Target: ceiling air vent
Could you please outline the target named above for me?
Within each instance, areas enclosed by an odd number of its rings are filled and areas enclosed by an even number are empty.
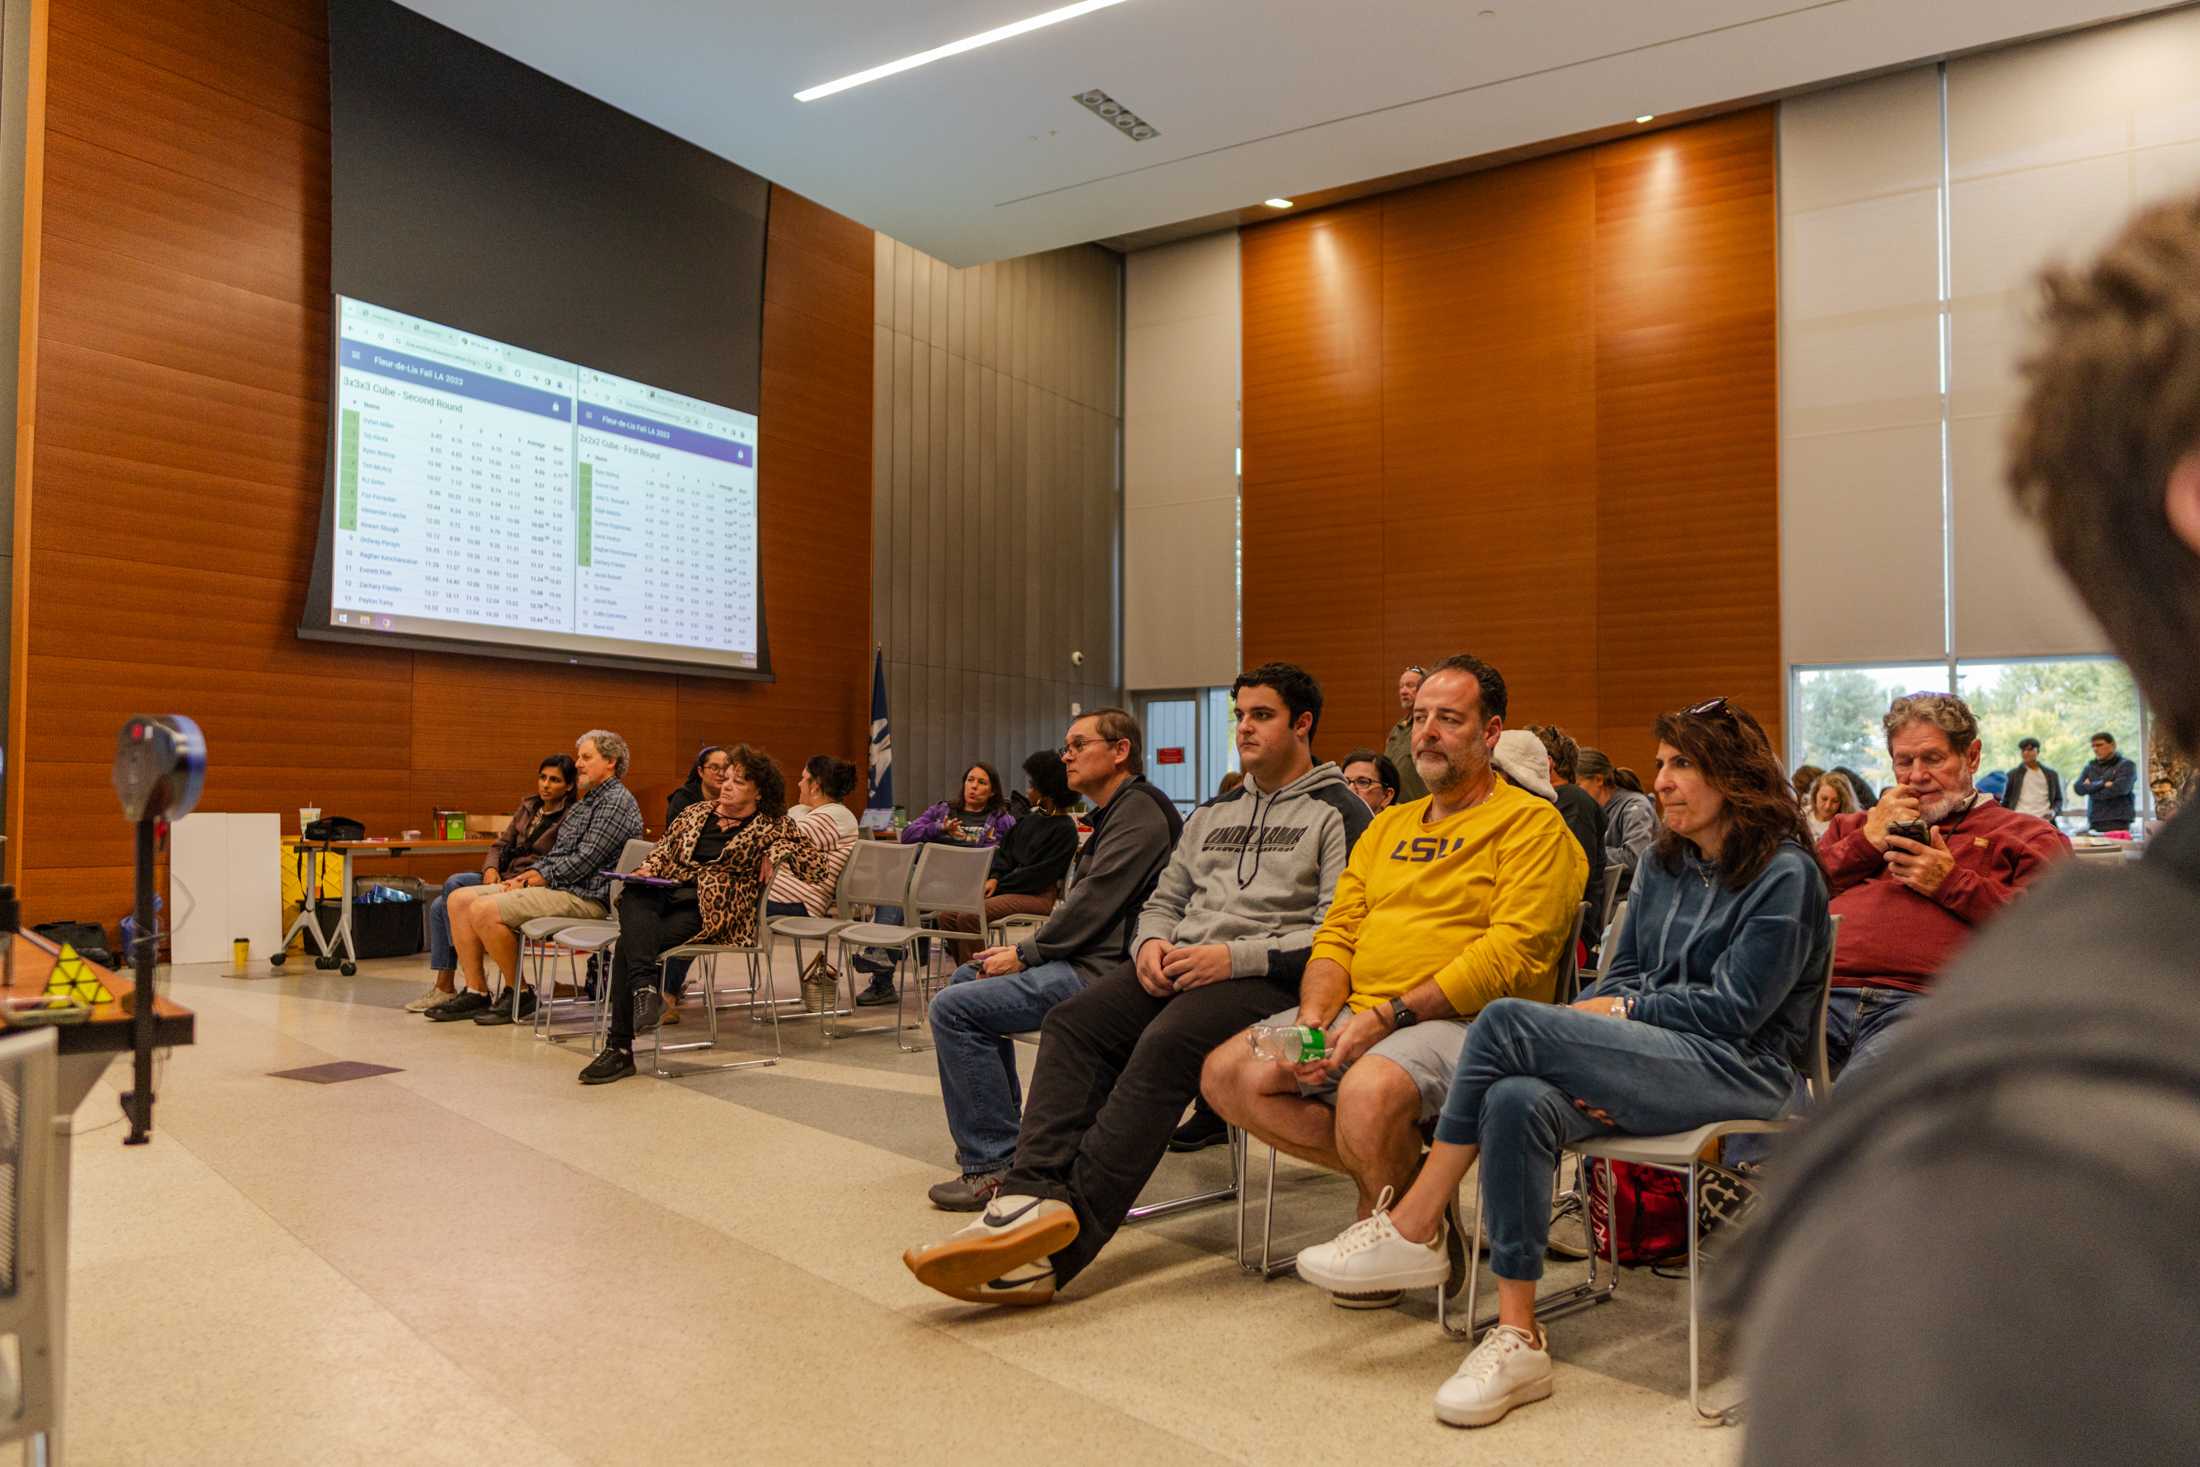
[[[1141,118],[1100,89],[1094,88],[1074,95],[1072,99],[1128,139],[1135,142],[1147,141],[1159,135],[1159,128]]]

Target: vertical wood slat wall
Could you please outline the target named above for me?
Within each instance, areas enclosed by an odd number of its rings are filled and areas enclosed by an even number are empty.
[[[970,761],[988,759],[1015,788],[1024,756],[1059,744],[1073,701],[1089,708],[1115,702],[1121,682],[1117,606],[1122,262],[1097,246],[1081,246],[957,271],[881,234],[874,237],[872,625],[887,657],[897,802],[910,810],[954,794]]]
[[[8,848],[33,916],[112,919],[128,905],[130,837],[107,781],[115,731],[130,712],[188,712],[206,728],[212,753],[204,809],[283,811],[286,830],[303,802],[361,819],[375,833],[423,826],[433,805],[506,810],[530,789],[535,761],[597,724],[623,732],[635,746],[633,784],[653,825],[698,744],[744,738],[765,744],[788,770],[821,749],[860,759],[868,701],[871,232],[782,190],[774,193],[765,292],[759,459],[766,612],[778,682],[768,685],[301,642],[295,636],[321,503],[329,367],[329,178],[326,10],[317,0],[50,0],[49,88],[39,128],[45,152],[32,480],[17,487],[29,523],[27,656],[13,671],[26,734],[9,752],[27,791]]]
[[[1243,620],[1246,663],[1278,657],[1306,664],[1325,684],[1322,753],[1383,742],[1399,667],[1466,650],[1492,661],[1508,678],[1512,726],[1551,721],[1647,774],[1654,715],[1716,694],[1732,697],[1758,715],[1780,750],[1785,697],[1779,633],[1774,129],[1769,107],[1266,223],[1243,231]]]

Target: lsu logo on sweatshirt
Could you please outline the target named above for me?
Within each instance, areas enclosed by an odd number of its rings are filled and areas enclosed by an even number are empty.
[[[1457,854],[1466,848],[1468,842],[1464,837],[1450,838],[1422,836],[1398,840],[1389,854],[1388,860],[1411,863],[1426,863]]]

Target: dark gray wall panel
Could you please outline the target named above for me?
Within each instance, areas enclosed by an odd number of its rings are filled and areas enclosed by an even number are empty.
[[[886,649],[900,802],[912,809],[954,793],[969,760],[987,758],[1011,781],[1026,753],[1058,744],[1073,702],[1089,708],[1120,701],[1119,625],[1121,260],[1105,249],[1083,247],[956,271],[881,236],[877,245],[875,388],[874,636]]]

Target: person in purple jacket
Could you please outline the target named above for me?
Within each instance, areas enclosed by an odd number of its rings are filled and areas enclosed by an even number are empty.
[[[905,845],[937,841],[977,847],[995,847],[1016,821],[1008,809],[1000,776],[990,763],[980,760],[969,766],[963,778],[958,799],[933,803],[903,829],[900,838]],[[889,953],[867,950],[854,957],[854,967],[870,975],[870,984],[855,1000],[861,1006],[893,1005],[896,1000],[892,959]],[[880,908],[876,919],[883,922],[899,922],[902,914],[898,908]]]

